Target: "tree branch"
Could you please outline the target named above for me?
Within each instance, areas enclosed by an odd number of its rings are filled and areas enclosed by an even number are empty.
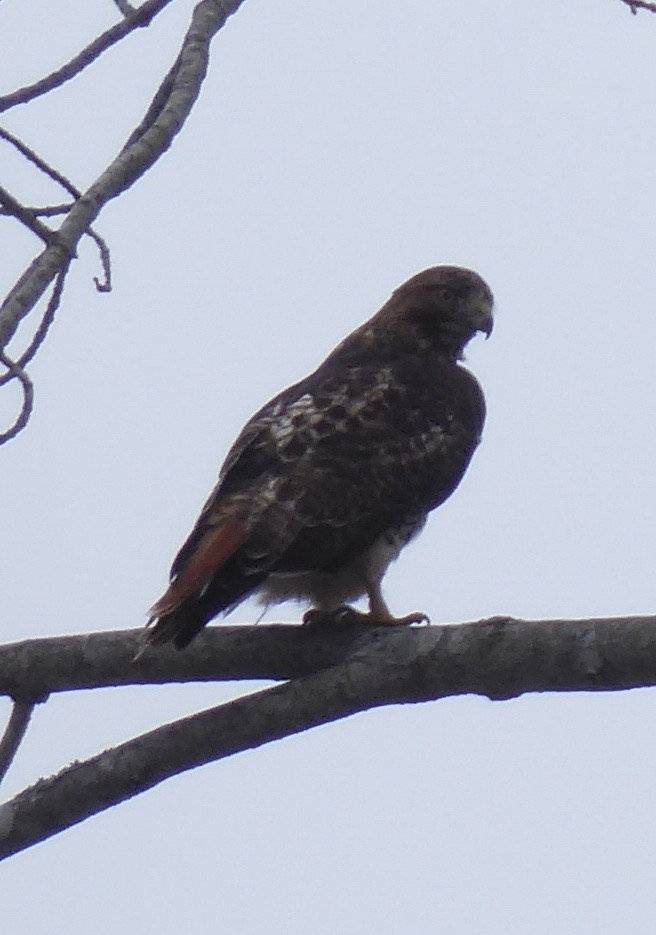
[[[4,127],[0,127],[0,138],[5,140],[38,169],[62,187],[75,198],[80,197],[82,193],[70,180],[40,157],[37,153],[14,134],[9,131]]]
[[[7,191],[4,187],[0,186],[0,203],[3,207],[3,214],[7,214],[16,218],[33,233],[47,244],[51,243],[56,239],[57,234],[41,222],[32,210],[23,205]]]
[[[569,621],[525,621],[505,617],[454,625],[402,628],[348,628],[333,630],[282,624],[263,625],[209,626],[182,653],[168,647],[151,648],[136,663],[133,656],[142,645],[143,631],[135,629],[29,640],[0,646],[0,695],[31,701],[45,700],[50,693],[130,685],[246,680],[289,680],[340,664],[353,650],[371,642],[390,647],[400,641],[409,660],[426,659],[427,651],[440,673],[452,665],[463,683],[462,691],[475,691],[466,687],[466,679],[491,679],[490,666],[496,666],[500,680],[495,690],[498,697],[510,697],[518,693],[515,670],[524,676],[522,691],[569,691],[592,688],[590,678],[595,675],[595,687],[608,691],[656,685],[656,616],[637,616]],[[467,659],[467,671],[456,668]],[[594,661],[598,673],[587,671]],[[497,656],[502,656],[501,665],[497,668]],[[495,656],[490,656],[494,640]]]
[[[37,234],[48,239],[48,245],[20,276],[0,307],[0,350],[5,349],[23,320],[31,311],[53,281],[75,255],[78,242],[88,232],[100,246],[104,280],[94,280],[99,291],[108,291],[111,287],[109,256],[104,244],[91,229],[91,225],[106,203],[132,186],[168,149],[186,121],[198,96],[207,72],[211,39],[245,0],[200,0],[193,11],[191,21],[175,63],[163,81],[141,124],[131,135],[120,153],[84,194],[80,193],[62,176],[53,170],[9,132],[0,128],[0,135],[50,175],[57,178],[77,198],[58,230],[52,232],[33,215],[5,196],[5,205]],[[134,28],[133,18],[151,17],[164,6],[163,2],[147,2],[118,25],[117,29]],[[30,411],[26,402],[19,419],[5,437],[12,437],[25,423],[23,416]]]
[[[0,351],[0,363],[7,368],[6,378],[17,380],[20,384],[23,395],[23,399],[19,413],[11,426],[6,430],[0,433],[0,446],[15,437],[25,426],[29,420],[33,407],[34,392],[33,385],[29,377],[20,364],[10,359],[4,352]]]
[[[621,2],[628,6],[633,14],[637,15],[638,9],[644,9],[652,12],[656,12],[656,2],[648,2],[648,0],[621,0]]]
[[[178,59],[179,64],[165,103],[159,111],[157,118],[137,139],[124,149],[74,205],[60,228],[58,242],[50,245],[35,259],[21,276],[0,307],[0,348],[5,347],[23,319],[31,310],[75,249],[80,239],[106,203],[127,189],[153,165],[169,147],[186,120],[199,94],[207,69],[210,41],[245,0],[201,0],[193,11],[191,23],[183,42]]]
[[[53,321],[60,302],[66,277],[70,263],[70,261],[60,271],[56,279],[54,288],[42,319],[28,346],[19,359],[11,364],[7,364],[8,372],[0,377],[0,387],[13,379],[21,379],[16,370],[21,371],[31,361],[44,340]],[[4,352],[0,351],[0,362],[7,360]]]
[[[17,105],[26,103],[60,86],[73,78],[110,48],[137,28],[149,26],[154,18],[172,0],[148,0],[136,9],[125,5],[119,7],[124,16],[123,19],[100,35],[62,67],[34,83],[7,94],[0,96],[0,113]]]
[[[143,646],[143,629],[37,639],[0,646],[0,695],[32,701],[44,700],[52,693],[118,686],[238,680],[282,680],[310,673],[340,663],[363,633],[356,629],[332,632],[316,631],[296,625],[219,626],[206,628],[183,653],[169,647],[149,648],[135,663],[134,656]]]
[[[4,778],[13,760],[27,729],[34,708],[33,704],[17,701],[13,705],[11,714],[4,734],[0,742],[0,784]]]
[[[52,217],[65,214],[70,211],[72,205],[71,202],[57,205],[37,206],[24,206],[24,208],[36,217]],[[9,217],[14,216],[15,212],[5,208],[0,208],[0,217]]]
[[[126,0],[114,0],[115,4],[122,14],[127,17],[134,12],[135,8]]]
[[[211,627],[184,653],[155,648],[137,663],[129,662],[141,642],[141,634],[131,631],[25,642],[0,649],[1,690],[27,703],[42,699],[49,692],[110,685],[235,678],[288,678],[292,680],[154,730],[39,782],[0,807],[0,860],[184,771],[354,713],[382,705],[423,702],[464,694],[479,694],[498,700],[541,691],[604,691],[656,685],[656,617],[631,617],[592,620],[527,622],[503,617],[463,625],[413,628],[367,628],[328,632],[295,626],[243,627]]]

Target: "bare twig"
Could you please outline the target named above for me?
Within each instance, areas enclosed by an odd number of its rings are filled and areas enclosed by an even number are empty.
[[[5,353],[0,351],[0,361],[9,371],[8,375],[10,379],[16,379],[20,382],[23,392],[23,402],[19,413],[15,421],[10,428],[0,434],[0,445],[5,443],[15,437],[25,426],[29,420],[33,407],[33,384],[21,366],[7,357]]]
[[[210,41],[245,0],[200,0],[195,9],[178,58],[179,66],[167,100],[153,123],[134,144],[124,149],[73,207],[59,229],[61,244],[51,244],[34,260],[21,276],[0,307],[0,347],[6,346],[22,320],[31,310],[65,263],[106,203],[126,190],[152,166],[168,148],[184,124],[198,96],[207,71]]]
[[[78,199],[82,193],[67,177],[51,166],[21,140],[16,136],[5,128],[0,127],[0,137],[10,144],[41,171],[65,189],[69,194]]]
[[[0,742],[0,784],[9,769],[28,727],[34,708],[34,704],[20,701],[14,701],[11,714],[4,734]]]
[[[42,206],[23,206],[25,210],[35,217],[53,217],[68,213],[72,207],[72,203],[64,203],[66,204]],[[14,216],[15,212],[5,208],[0,208],[0,217],[7,216]]]
[[[140,141],[144,135],[155,123],[171,96],[177,80],[181,63],[181,54],[175,61],[162,81],[149,106],[141,122],[131,133],[123,147],[121,153],[128,151],[132,146]]]
[[[10,194],[0,187],[0,202],[7,206],[0,210],[0,215],[8,215],[15,216],[41,237],[46,243],[51,243],[59,234],[39,223],[38,216],[54,216],[68,213],[72,209],[72,204],[34,208],[28,208],[19,204]],[[64,176],[44,161],[28,146],[8,131],[0,127],[0,136],[15,147],[32,163],[76,198],[81,197],[81,192]],[[103,275],[103,279],[94,276],[94,282],[99,292],[111,292],[111,258],[109,249],[104,239],[92,227],[85,233],[94,240],[99,250]]]
[[[29,345],[19,359],[15,362],[14,366],[21,370],[30,362],[43,342],[52,323],[57,309],[60,303],[66,276],[70,265],[70,259],[68,264],[60,271],[55,281],[55,285],[42,320]],[[8,372],[0,377],[0,386],[17,377],[12,372],[10,367]]]
[[[171,144],[187,118],[198,96],[207,71],[210,41],[244,0],[200,0],[193,12],[191,22],[175,64],[165,79],[137,133],[86,193],[81,194],[70,181],[50,167],[28,147],[8,131],[0,130],[0,136],[12,144],[39,168],[65,187],[76,199],[58,231],[52,233],[46,248],[21,275],[0,308],[0,348],[6,348],[21,322],[31,311],[54,279],[67,269],[79,241],[86,234],[92,235],[100,250],[103,278],[94,277],[99,292],[111,290],[111,265],[107,245],[90,227],[104,205],[127,189],[156,162]],[[0,440],[12,437],[25,425],[32,406],[32,388],[20,362],[11,362],[10,375],[21,380],[25,396],[23,408],[14,426]],[[52,294],[57,296],[55,306],[51,305],[29,350],[31,355],[42,341],[61,293],[62,278]],[[146,3],[136,12],[142,17],[163,5]],[[33,228],[48,230],[33,214],[28,217]]]
[[[114,2],[117,7],[122,14],[127,17],[133,13],[135,9],[127,0],[114,0]]]
[[[0,202],[4,207],[4,212],[16,218],[26,227],[47,244],[52,243],[58,236],[56,232],[52,230],[42,223],[30,209],[24,206],[7,191],[4,187],[0,186]]]
[[[136,9],[125,3],[115,1],[125,18],[100,35],[67,63],[47,76],[29,85],[0,97],[0,113],[18,105],[26,103],[60,86],[74,77],[106,51],[136,29],[142,27],[147,27],[158,13],[173,0],[148,0]]]
[[[620,0],[631,9],[632,14],[637,15],[638,9],[644,9],[652,12],[656,12],[656,3],[652,2],[647,2],[647,0]]]
[[[182,772],[352,714],[383,705],[424,702],[464,694],[480,694],[497,701],[536,691],[602,691],[656,684],[656,630],[654,617],[599,620],[527,622],[497,618],[470,625],[414,628],[366,628],[352,636],[348,650],[341,643],[341,658],[329,667],[158,728],[37,783],[0,807],[0,858],[11,855]],[[296,628],[300,637],[296,647],[307,648],[314,638],[325,647],[331,640],[324,634],[308,633],[308,628]],[[216,653],[216,667],[226,669],[222,650]],[[212,627],[219,650],[223,630]],[[135,641],[125,640],[124,651],[134,652]],[[165,662],[173,664],[174,652],[164,651]],[[298,671],[298,662],[290,657],[288,670]],[[332,634],[339,643],[344,635]],[[260,659],[258,675],[265,664]]]
[[[106,242],[93,228],[88,228],[87,235],[92,238],[98,247],[100,258],[103,276],[102,280],[94,276],[93,280],[98,292],[109,292],[112,290],[111,271],[111,254]]]

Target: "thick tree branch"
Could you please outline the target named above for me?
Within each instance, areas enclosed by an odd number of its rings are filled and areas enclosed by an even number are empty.
[[[442,672],[467,660],[467,669],[457,677],[463,682],[462,691],[475,690],[466,686],[466,680],[492,679],[491,666],[500,674],[496,694],[506,698],[518,693],[515,673],[508,684],[502,683],[509,673],[520,672],[525,679],[522,691],[570,691],[593,687],[590,678],[594,675],[598,689],[615,690],[656,685],[656,616],[637,616],[569,621],[524,621],[504,617],[454,625],[394,629],[374,628],[331,630],[280,624],[207,627],[183,653],[167,647],[150,648],[136,663],[133,656],[142,645],[143,631],[137,629],[38,639],[0,646],[0,695],[31,701],[41,700],[56,692],[117,686],[179,682],[294,679],[341,663],[351,651],[372,640],[388,646],[401,640],[408,658],[425,659],[430,648],[434,665]],[[502,664],[497,667],[497,656],[502,656]],[[480,671],[473,666],[478,659]]]
[[[143,645],[143,631],[135,629],[103,633],[38,639],[0,646],[0,695],[34,701],[44,700],[50,693],[119,686],[181,682],[252,680],[283,680],[314,672],[339,663],[362,636],[361,630],[317,631],[296,625],[266,625],[207,627],[183,653],[167,646],[148,649],[138,661],[134,661],[135,654]]]
[[[161,727],[82,763],[75,764],[48,780],[43,780],[0,807],[0,860],[153,786],[175,774],[360,710],[362,703],[353,692],[350,674],[358,662],[353,658],[350,663],[275,687]]]
[[[184,653],[154,649],[137,663],[129,662],[141,638],[131,631],[16,644],[0,650],[1,690],[26,703],[41,699],[48,691],[105,685],[200,679],[292,677],[290,681],[156,729],[37,783],[0,808],[0,858],[8,856],[184,771],[354,713],[381,705],[430,701],[463,694],[481,694],[497,701],[536,691],[592,691],[637,688],[656,684],[656,617],[635,617],[596,620],[527,622],[502,617],[464,625],[411,628],[367,628],[333,633],[292,626],[211,628]]]

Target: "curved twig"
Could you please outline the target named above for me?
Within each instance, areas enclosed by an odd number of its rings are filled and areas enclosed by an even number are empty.
[[[25,734],[34,709],[34,704],[20,701],[14,701],[10,717],[4,734],[0,740],[0,784],[10,767]]]
[[[198,96],[207,71],[211,39],[245,0],[200,0],[193,12],[191,22],[177,59],[179,64],[165,104],[161,107],[155,120],[137,141],[121,152],[84,195],[78,199],[59,229],[61,243],[49,245],[30,265],[21,276],[0,307],[0,347],[6,346],[25,316],[31,311],[107,202],[125,191],[153,165],[169,147],[184,124]]]
[[[123,19],[100,35],[67,63],[50,74],[32,84],[0,97],[0,113],[18,105],[26,103],[60,86],[73,78],[110,48],[136,29],[148,26],[159,12],[173,0],[147,0],[139,8],[120,8],[124,15]]]
[[[15,421],[10,428],[0,434],[0,445],[10,440],[20,433],[29,420],[33,407],[33,398],[34,394],[32,382],[21,366],[7,357],[7,355],[0,351],[0,361],[9,371],[8,375],[9,379],[16,379],[20,382],[23,392],[23,402],[19,413]]]
[[[86,233],[96,243],[99,252],[103,276],[102,280],[95,276],[92,278],[98,292],[109,292],[112,290],[111,267],[111,254],[106,242],[93,228],[89,228]]]
[[[164,109],[172,94],[181,67],[182,54],[180,54],[175,61],[162,81],[153,98],[141,122],[132,132],[126,141],[121,151],[121,155],[129,150],[132,146],[139,142],[147,131],[153,126]]]
[[[66,277],[70,264],[70,260],[60,272],[55,281],[54,287],[44,315],[30,343],[19,359],[12,365],[21,371],[32,360],[44,340],[51,325],[60,302]],[[5,364],[8,368],[8,372],[0,377],[0,387],[19,375],[12,372],[11,366]],[[0,354],[0,361],[5,362]]]

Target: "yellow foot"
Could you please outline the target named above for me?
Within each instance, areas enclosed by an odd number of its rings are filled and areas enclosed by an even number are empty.
[[[334,610],[326,611],[313,609],[306,612],[303,617],[303,625],[321,627],[327,626],[338,627],[365,626],[369,627],[388,626],[405,626],[417,623],[430,623],[429,617],[424,612],[415,612],[400,618],[396,618],[389,616],[378,616],[374,614],[360,612],[349,606],[345,605]]]

